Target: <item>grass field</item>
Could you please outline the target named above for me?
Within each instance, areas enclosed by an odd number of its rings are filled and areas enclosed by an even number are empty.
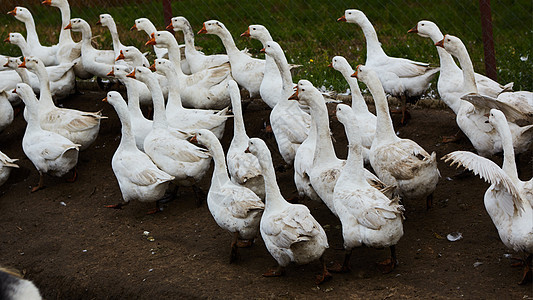
[[[435,66],[439,64],[437,53],[430,40],[406,32],[422,19],[431,20],[438,24],[442,31],[460,37],[467,47],[477,72],[484,73],[483,49],[478,1],[435,1],[431,0],[403,1],[376,0],[358,3],[338,0],[324,1],[317,0],[299,1],[266,0],[262,1],[202,1],[182,0],[172,2],[173,16],[181,15],[187,17],[196,32],[200,29],[203,21],[217,19],[224,23],[233,35],[239,48],[249,47],[251,53],[260,57],[261,44],[257,41],[239,37],[249,24],[261,24],[267,27],[276,41],[282,45],[290,62],[305,65],[297,71],[295,80],[302,78],[310,79],[315,85],[342,92],[348,87],[339,73],[326,67],[334,55],[344,55],[354,66],[364,63],[366,54],[364,37],[358,25],[335,22],[348,7],[363,10],[376,28],[381,42],[387,54],[431,63]],[[493,23],[499,83],[515,82],[515,90],[533,90],[533,85],[531,49],[532,39],[533,4],[530,0],[502,1],[492,1]],[[94,0],[85,6],[79,1],[72,9],[72,17],[82,17],[92,24],[96,24],[99,13],[109,13],[115,18],[123,44],[136,44],[143,52],[150,49],[143,44],[148,38],[142,33],[128,31],[138,17],[149,17],[159,28],[164,29],[161,1],[112,1]],[[39,0],[26,0],[23,4],[33,12],[42,44],[48,45],[57,43],[60,20],[59,10],[41,5]],[[5,38],[9,32],[25,32],[23,24],[9,15],[0,14],[0,37]],[[225,52],[217,36],[203,35],[197,37],[196,42],[208,54]],[[93,26],[93,35],[97,36],[96,41],[100,47],[111,49],[111,37],[105,28]],[[0,47],[0,53],[7,55],[21,55],[17,47],[3,43]],[[22,1],[3,0],[1,6],[6,12]]]

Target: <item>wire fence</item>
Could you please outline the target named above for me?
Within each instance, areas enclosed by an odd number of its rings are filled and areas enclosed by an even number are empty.
[[[430,40],[405,33],[420,20],[426,19],[436,22],[444,33],[450,33],[461,38],[467,47],[477,72],[485,74],[481,21],[478,1],[472,0],[441,1],[427,0],[376,0],[363,3],[339,0],[324,1],[318,0],[296,1],[271,0],[253,1],[175,0],[171,2],[172,16],[185,16],[192,25],[194,31],[198,31],[206,20],[217,19],[223,22],[232,34],[239,48],[249,48],[252,54],[260,56],[261,44],[257,41],[238,37],[251,24],[261,24],[266,26],[274,37],[283,47],[290,62],[304,65],[296,76],[309,79],[319,86],[341,90],[347,86],[340,75],[326,67],[334,55],[344,55],[354,65],[364,63],[366,54],[365,40],[360,28],[354,24],[340,24],[334,21],[344,14],[345,9],[355,8],[363,11],[374,25],[385,52],[392,56],[405,57],[439,66],[438,54]],[[492,1],[492,14],[498,81],[502,83],[515,81],[515,89],[533,89],[531,50],[533,27],[533,1],[527,0]],[[161,30],[165,28],[163,5],[166,0],[71,0],[71,17],[81,17],[91,24],[97,47],[111,49],[111,38],[107,28],[95,25],[100,13],[109,13],[114,17],[123,43],[138,46],[143,52],[150,50],[144,44],[148,38],[142,33],[129,31],[136,18],[147,17]],[[40,0],[0,0],[0,37],[5,38],[9,32],[20,32],[25,35],[24,25],[5,13],[18,5],[26,7],[32,12],[42,44],[49,45],[57,43],[61,21],[59,9],[42,5]],[[201,35],[196,37],[196,43],[208,54],[225,52],[218,37]],[[15,45],[0,45],[0,55],[21,55]],[[177,33],[178,40],[183,41],[181,34]],[[74,34],[75,39],[80,39],[79,35]]]

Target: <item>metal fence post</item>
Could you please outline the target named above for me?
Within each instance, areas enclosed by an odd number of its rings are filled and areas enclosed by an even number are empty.
[[[490,0],[479,0],[479,2],[481,17],[482,32],[484,49],[485,65],[485,71],[487,76],[493,80],[497,80],[496,62],[495,55],[493,36],[492,24],[491,13]]]

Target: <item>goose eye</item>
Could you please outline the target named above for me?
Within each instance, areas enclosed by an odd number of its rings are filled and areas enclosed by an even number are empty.
[[[256,28],[251,28],[254,30],[256,30]]]
[[[159,36],[160,36],[160,34],[156,35]]]
[[[351,15],[351,12],[347,13],[350,15]]]
[[[306,90],[302,88],[302,91],[304,91]]]

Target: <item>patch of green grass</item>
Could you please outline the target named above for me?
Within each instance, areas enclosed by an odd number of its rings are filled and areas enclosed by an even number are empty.
[[[478,1],[435,1],[431,0],[403,1],[378,0],[353,2],[336,0],[324,1],[319,0],[295,1],[269,0],[240,2],[207,0],[202,1],[183,0],[172,2],[173,15],[188,18],[194,30],[198,31],[205,20],[216,19],[224,23],[233,35],[238,48],[249,48],[253,56],[264,57],[259,52],[262,46],[258,41],[238,37],[251,24],[261,24],[267,27],[276,41],[285,49],[289,62],[303,65],[295,74],[295,81],[301,78],[309,79],[316,85],[344,92],[349,87],[339,73],[326,67],[334,55],[344,55],[354,67],[365,62],[366,51],[365,40],[360,28],[356,24],[337,23],[336,19],[344,14],[346,8],[362,9],[374,25],[384,49],[388,55],[408,58],[439,65],[438,55],[431,40],[407,33],[420,19],[433,20],[443,31],[460,37],[467,47],[477,72],[484,73],[483,48]],[[533,86],[531,45],[533,32],[531,28],[533,4],[530,0],[509,0],[505,1],[492,1],[493,24],[499,82],[504,83],[515,81],[515,90],[532,90]],[[137,17],[148,17],[160,30],[164,28],[161,0],[140,4],[124,1],[124,5],[105,8],[72,8],[72,17],[82,17],[91,24],[97,23],[99,13],[110,13],[115,19],[123,43],[135,45],[143,51],[151,50],[144,44],[148,38],[144,33],[128,31]],[[42,44],[48,45],[57,43],[60,18],[58,9],[41,6],[36,0],[29,8],[34,14]],[[196,36],[196,43],[206,54],[223,53],[224,49],[218,37],[210,35]],[[24,25],[8,15],[0,14],[0,37],[5,38],[10,31],[18,31],[25,34]],[[105,27],[93,26],[93,36],[99,36],[96,40],[102,48],[111,49],[111,38]],[[18,49],[11,45],[1,44],[0,53],[8,55],[20,55]],[[177,34],[178,40],[182,40],[181,34]]]

